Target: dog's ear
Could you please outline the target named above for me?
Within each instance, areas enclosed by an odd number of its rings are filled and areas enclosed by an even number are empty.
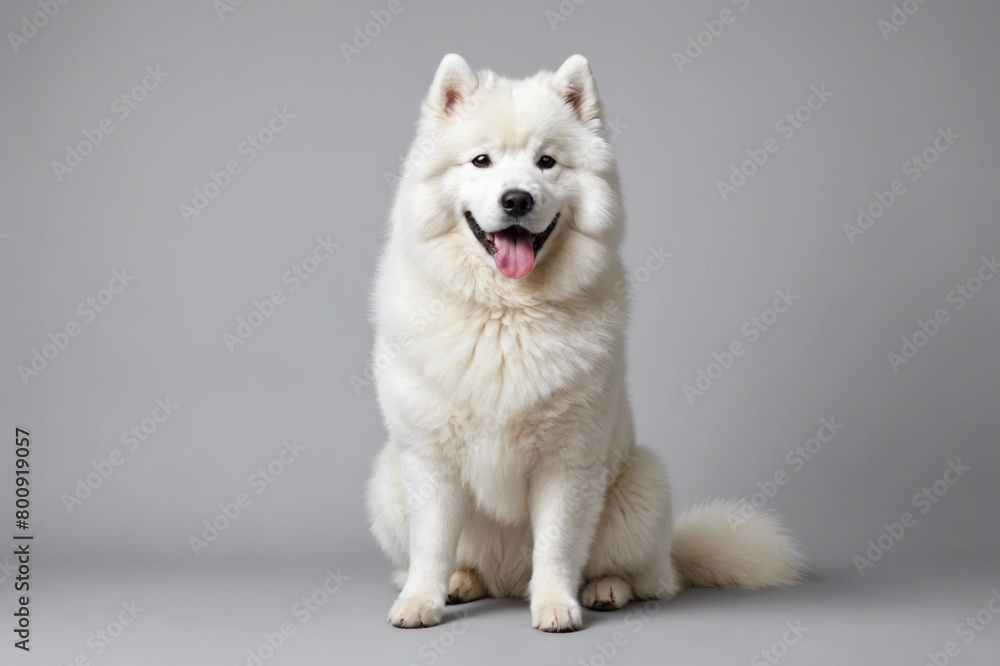
[[[588,61],[584,56],[578,54],[570,57],[560,67],[555,74],[555,81],[561,95],[568,105],[572,107],[584,124],[602,118],[602,108],[595,80]]]
[[[444,56],[438,68],[424,105],[425,116],[435,117],[442,120],[454,114],[460,106],[467,101],[478,85],[478,80],[475,74],[466,61],[459,55],[453,53]]]

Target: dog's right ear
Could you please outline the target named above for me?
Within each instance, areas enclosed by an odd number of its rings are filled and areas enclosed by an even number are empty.
[[[443,120],[454,114],[461,105],[467,101],[478,85],[478,80],[475,74],[466,61],[459,55],[453,53],[445,56],[439,65],[429,92],[424,104],[424,117],[432,117]]]

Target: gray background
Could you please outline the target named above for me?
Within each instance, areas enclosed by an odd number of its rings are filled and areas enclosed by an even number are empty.
[[[348,63],[340,46],[389,2],[244,2],[222,16],[207,2],[70,2],[16,52],[7,39],[0,49],[2,188],[0,259],[2,429],[9,439],[18,425],[32,432],[35,650],[25,663],[70,663],[79,652],[107,664],[239,663],[333,567],[351,579],[268,663],[601,662],[597,646],[622,629],[631,637],[612,659],[624,663],[746,663],[798,618],[811,630],[782,663],[919,663],[954,638],[956,624],[983,607],[1000,581],[997,505],[1000,281],[990,282],[958,313],[945,297],[1000,249],[997,207],[1000,4],[992,0],[927,3],[885,39],[876,22],[891,19],[891,1],[781,2],[561,3],[567,20],[549,24],[560,3],[402,0],[403,10]],[[640,437],[669,463],[677,508],[711,496],[748,496],[781,469],[790,477],[767,504],[781,513],[809,553],[815,577],[796,589],[759,593],[687,592],[631,633],[625,615],[587,614],[587,631],[553,638],[532,632],[524,604],[486,601],[469,606],[470,628],[432,661],[425,643],[465,625],[454,621],[420,633],[386,628],[389,570],[367,535],[360,496],[369,465],[384,436],[371,388],[354,389],[350,377],[364,373],[371,345],[367,300],[391,196],[388,179],[409,145],[420,102],[442,55],[453,51],[508,76],[526,76],[578,52],[589,57],[609,115],[621,129],[615,139],[630,220],[624,263],[636,271],[659,246],[673,256],[637,288],[630,339],[631,389]],[[681,391],[770,304],[777,288],[790,288],[800,299],[692,406]],[[180,408],[70,515],[61,499],[167,396]],[[853,245],[843,228],[921,152],[948,126],[961,136]],[[222,336],[276,287],[288,300],[232,354]],[[851,561],[906,510],[918,521],[862,578]],[[239,518],[196,558],[187,540],[242,491],[253,497]],[[72,319],[83,331],[26,387],[16,370]],[[243,171],[188,225],[177,208],[234,158]],[[952,319],[896,374],[886,357],[941,307]],[[147,610],[100,658],[85,643],[133,597]],[[770,136],[781,148],[725,202],[715,185]],[[51,166],[106,117],[116,128],[60,183]],[[784,455],[813,435],[824,416],[845,426],[802,470],[792,471]],[[136,279],[89,324],[75,311],[123,266]],[[239,143],[265,126],[276,106],[297,116],[250,164],[238,152]],[[306,450],[259,496],[247,482],[292,437]],[[679,69],[672,57],[726,8],[736,17],[694,62]],[[320,235],[341,245],[296,292],[281,275],[311,253]],[[834,96],[787,140],[774,124],[807,100],[811,86],[825,86]],[[923,515],[911,500],[958,459],[972,469]],[[157,64],[169,76],[124,120],[111,107]],[[966,664],[993,663],[999,648],[995,624],[954,657]],[[0,29],[16,33],[39,6],[16,0],[0,8]],[[15,597],[10,576],[0,574],[5,618]],[[0,496],[12,500],[11,473],[2,474]]]

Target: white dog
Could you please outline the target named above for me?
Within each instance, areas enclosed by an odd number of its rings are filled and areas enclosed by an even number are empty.
[[[682,515],[674,527],[666,474],[653,452],[636,444],[625,374],[627,295],[619,253],[625,223],[614,156],[606,135],[602,107],[588,61],[577,54],[555,71],[510,81],[487,71],[474,73],[460,56],[443,58],[422,109],[418,133],[399,184],[374,296],[379,399],[389,433],[368,486],[367,503],[373,534],[397,567],[401,591],[388,620],[400,628],[438,625],[445,605],[489,596],[529,598],[534,628],[567,632],[581,628],[581,606],[612,611],[635,599],[669,599],[684,585],[756,588],[791,584],[798,579],[802,561],[794,543],[767,514],[735,521],[735,503],[713,502]]]

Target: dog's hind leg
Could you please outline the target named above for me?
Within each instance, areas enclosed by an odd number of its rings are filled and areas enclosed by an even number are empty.
[[[586,584],[581,595],[584,606],[599,610],[616,610],[634,599],[668,599],[676,594],[680,586],[671,556],[672,522],[669,487],[663,466],[651,450],[637,446],[625,462],[617,477],[609,486],[600,523],[585,573]]]
[[[451,576],[447,600],[448,604],[459,604],[473,601],[487,596],[486,586],[476,571],[469,568],[460,568]]]

